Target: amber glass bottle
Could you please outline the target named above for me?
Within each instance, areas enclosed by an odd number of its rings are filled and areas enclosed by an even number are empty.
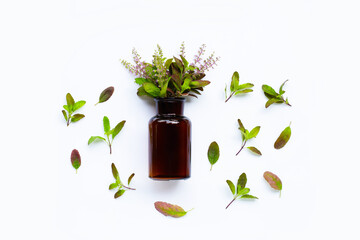
[[[191,121],[183,115],[183,113],[185,98],[155,98],[157,115],[150,119],[149,124],[149,177],[156,180],[168,180],[185,179],[190,177],[191,151]]]

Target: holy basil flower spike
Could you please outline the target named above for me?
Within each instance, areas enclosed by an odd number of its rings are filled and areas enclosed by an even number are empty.
[[[67,123],[67,126],[69,126],[70,122],[76,122],[80,120],[86,116],[82,114],[78,114],[78,113],[73,115],[74,112],[78,110],[83,106],[85,105],[86,101],[81,100],[76,102],[74,100],[71,94],[69,93],[66,94],[66,99],[67,105],[65,105],[62,107],[66,110],[62,110],[62,113]]]
[[[219,57],[215,57],[213,53],[205,59],[204,54],[206,45],[202,45],[199,50],[192,63],[190,63],[185,57],[185,47],[183,42],[180,48],[180,56],[168,58],[164,57],[161,47],[158,44],[153,57],[152,63],[150,63],[143,61],[137,51],[133,48],[133,58],[135,65],[123,60],[121,62],[128,71],[136,76],[135,83],[139,85],[137,92],[138,96],[148,96],[154,98],[178,97],[187,96],[197,97],[206,85],[210,84],[210,81],[204,79],[205,77],[205,72],[213,68],[219,60]]]
[[[236,70],[233,74],[232,79],[230,86],[230,94],[228,98],[227,93],[227,86],[225,86],[225,102],[227,102],[233,95],[244,94],[254,91],[251,88],[255,85],[251,83],[239,84],[239,74]]]
[[[229,180],[225,180],[228,185],[232,194],[233,194],[233,200],[226,206],[226,210],[236,199],[258,199],[258,198],[252,195],[248,194],[250,192],[250,188],[246,188],[247,178],[245,173],[242,173],[239,177],[237,183],[236,188],[233,182]]]
[[[284,103],[289,106],[291,106],[288,100],[288,98],[284,99],[283,95],[285,92],[283,89],[283,87],[288,80],[287,80],[280,86],[279,93],[276,92],[273,88],[268,85],[263,85],[262,88],[263,91],[265,96],[269,99],[268,100],[265,105],[266,108],[275,103]]]
[[[120,132],[124,126],[126,121],[124,120],[119,123],[112,129],[110,127],[110,122],[107,116],[104,116],[103,120],[104,132],[106,139],[104,137],[98,136],[91,136],[88,141],[88,145],[89,145],[95,141],[103,141],[107,143],[110,149],[110,154],[112,154],[112,144],[114,139]],[[111,139],[110,141],[110,137],[111,135]]]
[[[111,190],[117,188],[117,190],[114,195],[114,197],[115,199],[121,196],[128,190],[136,190],[136,189],[126,186],[121,182],[119,174],[117,169],[114,163],[112,163],[111,166],[112,174],[115,180],[115,182],[110,184],[109,186],[109,190]],[[136,174],[132,173],[128,180],[128,185],[130,185],[131,180],[134,176]]]

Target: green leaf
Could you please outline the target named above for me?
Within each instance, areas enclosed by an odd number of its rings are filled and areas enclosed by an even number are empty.
[[[267,108],[274,103],[278,103],[279,102],[279,99],[276,98],[272,98],[270,99],[266,102],[265,107]],[[281,99],[280,101],[283,102]]]
[[[241,188],[243,189],[239,189],[241,190],[237,192],[237,194],[238,196],[243,195],[244,195],[250,192],[250,189],[248,188]]]
[[[193,88],[198,88],[208,86],[206,85],[210,84],[210,81],[204,80],[194,80],[196,81],[191,81],[190,83],[190,87]]]
[[[91,136],[88,141],[88,145],[89,145],[96,140],[102,140],[106,142],[106,139],[102,137],[98,136]]]
[[[168,69],[169,69],[171,62],[172,64],[173,59],[171,58],[169,59],[167,59],[165,63],[165,68]]]
[[[190,82],[193,81],[189,78],[186,78],[184,81],[183,85],[181,87],[181,93],[182,93],[187,90],[192,88],[190,88]]]
[[[232,76],[232,79],[230,87],[230,91],[232,92],[236,90],[239,84],[239,73],[236,71],[235,71]]]
[[[147,82],[143,84],[144,90],[148,93],[153,97],[159,97],[160,95],[160,88],[158,88],[155,84]]]
[[[160,92],[160,97],[166,97],[167,90],[168,86],[168,84],[171,78],[167,79],[164,83],[164,84],[161,89]]]
[[[260,126],[257,126],[251,130],[247,137],[247,139],[255,138],[258,134],[260,130]]]
[[[67,93],[66,98],[67,104],[69,108],[70,109],[72,110],[75,103],[75,102],[71,94],[69,93]]]
[[[109,185],[109,190],[111,190],[118,187],[118,184],[117,183],[113,183]]]
[[[220,152],[219,151],[219,147],[217,143],[218,142],[213,141],[210,145],[208,149],[208,159],[211,165],[211,167],[218,161]]]
[[[63,105],[63,108],[68,112],[70,112],[70,110],[68,106],[67,105]]]
[[[149,82],[147,79],[143,78],[135,78],[135,83],[139,85],[143,85],[143,83],[148,82]]]
[[[187,213],[182,207],[164,202],[162,202],[158,201],[154,203],[154,205],[157,211],[158,211],[164,215],[166,216],[170,216],[176,218],[182,217],[183,216]]]
[[[247,182],[247,178],[245,173],[243,173],[239,176],[237,184],[237,194],[244,188],[245,188]]]
[[[257,147],[250,146],[248,147],[247,147],[250,151],[256,154],[261,156],[263,154],[260,152],[261,151],[256,148]]]
[[[255,85],[251,83],[244,83],[246,84],[242,84],[237,87],[238,88],[234,90],[237,90],[249,88],[251,88]]]
[[[114,90],[114,88],[115,87],[111,86],[102,91],[99,97],[99,99],[98,103],[102,103],[107,101],[113,94]]]
[[[174,58],[175,62],[180,70],[181,73],[185,72],[184,71],[184,66],[180,59],[179,59],[175,57]]]
[[[130,183],[135,174],[136,173],[133,173],[129,176],[128,181],[128,185],[130,185]]]
[[[257,197],[247,194],[243,195],[239,198],[246,199],[259,199]]]
[[[80,120],[86,116],[82,114],[76,114],[71,117],[71,122],[76,122]]]
[[[283,87],[288,80],[286,80],[280,87],[279,91],[279,95],[283,95],[285,92],[284,90],[283,92]]]
[[[122,129],[124,125],[126,122],[124,119],[123,121],[122,121],[116,125],[116,126],[112,131],[112,139],[114,139]]]
[[[273,173],[268,171],[267,171],[265,172],[264,172],[263,176],[265,179],[273,189],[278,190],[282,190],[282,183],[279,177]]]
[[[262,89],[264,92],[265,93],[273,97],[277,97],[278,95],[278,93],[271,87],[267,85],[262,85]]]
[[[123,195],[125,191],[124,189],[121,189],[115,193],[114,197],[115,199]]]
[[[226,181],[233,195],[235,194],[235,187],[233,183],[231,182],[233,181],[227,180]]]
[[[68,118],[65,110],[62,110],[63,115],[66,121],[68,120]]]
[[[280,149],[285,146],[288,141],[289,141],[291,134],[291,129],[289,125],[288,127],[287,127],[281,132],[280,136],[279,136],[274,144],[274,148],[276,149]]]
[[[118,171],[114,163],[112,163],[111,166],[113,176],[117,181],[119,178],[119,176]]]
[[[104,116],[103,119],[103,125],[105,134],[108,135],[110,134],[110,122],[107,116]]]
[[[74,104],[73,111],[75,111],[79,109],[85,105],[86,103],[86,101],[81,100],[79,101]]]
[[[153,97],[153,96],[146,92],[143,86],[142,86],[138,88],[137,91],[137,95],[140,96],[146,96]]]
[[[185,71],[187,69],[189,64],[187,60],[181,55],[180,56],[182,61],[184,65]]]
[[[81,158],[79,153],[78,150],[74,149],[71,154],[71,161],[72,165],[76,170],[80,167],[81,163]]]
[[[242,89],[244,90],[239,90],[235,92],[235,95],[249,93],[249,92],[253,92],[253,90],[251,89]]]

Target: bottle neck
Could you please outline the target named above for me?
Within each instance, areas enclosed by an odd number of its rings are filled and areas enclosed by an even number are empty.
[[[155,100],[157,112],[158,115],[162,115],[179,116],[183,116],[183,113],[185,98],[156,98],[153,100]]]

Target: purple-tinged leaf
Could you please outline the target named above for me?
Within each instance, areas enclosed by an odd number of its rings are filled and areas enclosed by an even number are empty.
[[[233,183],[231,182],[233,181],[227,180],[226,181],[233,195],[235,194],[235,187]]]
[[[81,158],[79,153],[78,150],[74,149],[71,154],[71,161],[72,165],[76,170],[77,173],[77,169],[81,166]]]
[[[113,177],[117,180],[119,177],[118,171],[114,163],[111,164],[111,165]]]
[[[123,195],[125,191],[124,189],[121,189],[115,193],[114,196],[115,199]]]
[[[133,173],[129,176],[128,181],[128,185],[130,185],[130,183],[135,174],[136,173]]]
[[[65,110],[62,110],[63,115],[66,121],[68,120],[68,118]]]
[[[66,98],[67,103],[68,107],[70,107],[72,111],[72,108],[75,103],[75,102],[71,94],[69,93],[67,93]]]
[[[154,203],[154,205],[157,211],[158,211],[164,215],[166,216],[170,216],[176,218],[182,217],[183,216],[187,213],[182,207],[164,202],[158,201]]]
[[[265,171],[263,175],[265,179],[273,189],[282,191],[282,183],[279,177],[273,173],[268,171]]]
[[[71,117],[71,122],[76,122],[80,120],[86,116],[82,114],[76,114]]]
[[[263,154],[259,151],[261,150],[259,150],[255,147],[251,146],[246,148],[250,149],[249,150],[257,155],[261,156]]]
[[[274,148],[276,149],[280,149],[285,146],[288,141],[289,141],[291,134],[291,129],[289,125],[288,127],[287,127],[283,130],[278,138],[274,144]]]
[[[102,92],[99,97],[99,102],[96,104],[105,102],[113,95],[114,89],[114,87],[112,86],[110,87],[109,87],[102,91]]]

